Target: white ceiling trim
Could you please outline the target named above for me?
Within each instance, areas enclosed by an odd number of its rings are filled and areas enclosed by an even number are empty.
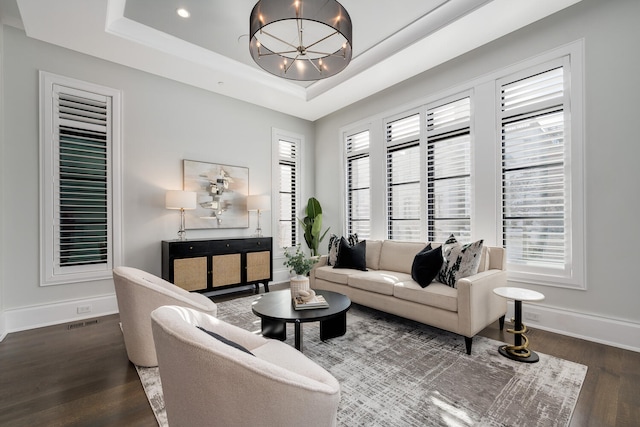
[[[466,5],[483,3],[462,17],[443,8],[436,9],[433,14],[448,12],[449,25],[438,27],[429,15],[417,20],[404,31],[393,36],[354,59],[346,70],[332,78],[320,81],[306,88],[129,20],[123,16],[125,0],[59,0],[55,1],[17,0],[27,36],[80,52],[305,119],[313,121],[478,47],[580,1],[576,0],[463,0]]]

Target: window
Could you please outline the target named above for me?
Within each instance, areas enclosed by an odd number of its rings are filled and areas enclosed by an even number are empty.
[[[443,242],[453,233],[461,241],[471,241],[471,175],[470,171],[471,147],[470,125],[471,119],[470,98],[466,97],[455,101],[428,107],[426,116],[427,126],[427,201],[428,241]]]
[[[42,182],[42,222],[41,227],[42,285],[93,280],[111,277],[111,269],[117,264],[120,256],[118,215],[114,215],[119,181],[115,171],[119,169],[119,123],[120,97],[118,91],[42,72],[41,76],[42,130],[41,148],[43,161]]]
[[[575,273],[572,260],[575,247],[572,236],[574,232],[571,217],[572,195],[574,183],[571,177],[571,168],[581,166],[570,164],[571,146],[569,127],[571,120],[568,57],[499,81],[502,176],[502,239],[507,251],[508,268],[516,273],[550,277],[571,282]]]
[[[370,206],[370,172],[369,141],[370,135],[368,130],[366,130],[346,137],[346,171],[347,177],[346,181],[347,185],[347,234],[358,234],[360,240],[365,240],[370,238],[371,217]]]
[[[345,129],[356,129],[351,132],[343,131],[346,154],[345,182],[347,187],[345,209],[347,231],[356,230],[360,212],[354,213],[362,203],[358,191],[366,192],[369,236],[398,240],[444,242],[451,233],[462,242],[484,239],[485,245],[506,247],[509,281],[585,289],[585,252],[583,123],[583,61],[584,41],[580,40],[463,83],[410,105],[363,118],[359,130],[354,123]],[[367,139],[366,150],[359,151],[346,146],[364,135]],[[363,169],[367,181],[353,178]]]
[[[387,180],[387,233],[388,239],[411,241],[422,241],[421,228],[421,207],[420,126],[420,114],[414,114],[409,116],[387,123],[386,128],[387,153],[386,158]]]
[[[274,148],[276,171],[274,179],[277,186],[277,191],[275,195],[276,215],[277,222],[276,229],[276,242],[278,250],[299,244],[299,237],[297,231],[297,212],[299,200],[299,184],[300,144],[301,138],[296,138],[277,131],[274,140]]]

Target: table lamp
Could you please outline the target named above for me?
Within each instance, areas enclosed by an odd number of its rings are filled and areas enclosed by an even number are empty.
[[[262,211],[269,211],[271,202],[270,196],[266,195],[249,195],[247,201],[248,211],[257,211],[257,220],[256,237],[262,237],[262,230],[260,226],[260,216]]]
[[[179,209],[181,213],[181,224],[178,232],[179,240],[186,240],[185,221],[185,216],[184,211],[196,209],[197,201],[197,193],[192,191],[170,190],[166,192],[165,203],[165,207],[168,209]]]

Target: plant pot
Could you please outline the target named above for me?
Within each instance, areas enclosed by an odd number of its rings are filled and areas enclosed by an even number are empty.
[[[301,275],[296,276],[291,278],[290,281],[290,286],[291,294],[292,298],[296,298],[300,290],[310,290],[309,282],[309,278]]]

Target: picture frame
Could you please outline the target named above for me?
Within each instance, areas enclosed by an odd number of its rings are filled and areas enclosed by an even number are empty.
[[[183,160],[183,190],[188,191],[195,191],[197,195],[197,204],[195,210],[185,210],[185,229],[210,229],[249,228],[249,220],[247,202],[249,185],[249,169],[245,167],[189,160]]]

